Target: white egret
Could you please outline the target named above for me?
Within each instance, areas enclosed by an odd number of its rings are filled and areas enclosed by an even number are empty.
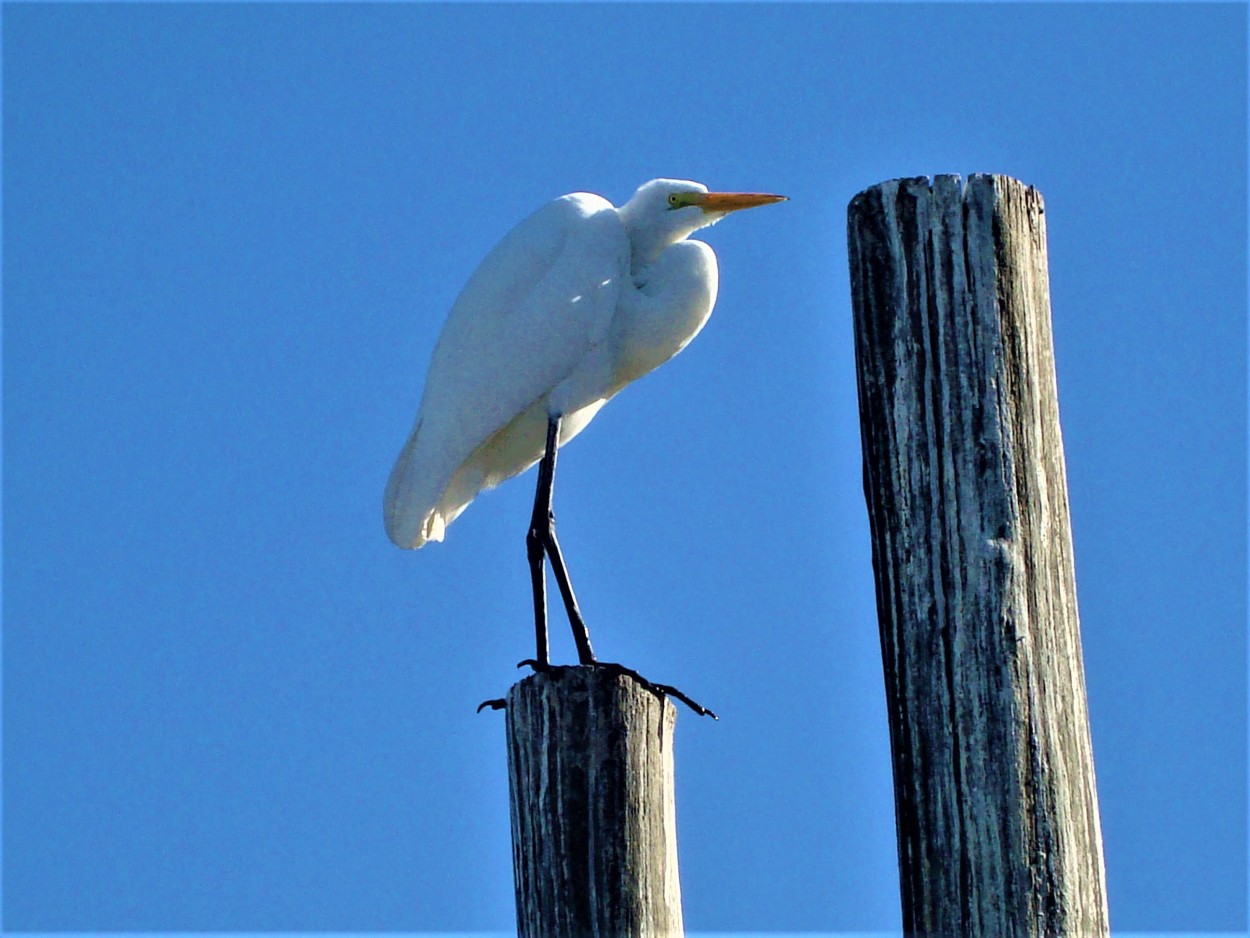
[[[673,357],[701,330],[713,309],[718,281],[716,257],[709,246],[688,236],[733,211],[785,200],[773,194],[712,192],[694,182],[658,178],[642,185],[620,209],[595,194],[576,192],[551,201],[516,226],[483,260],[456,300],[435,349],[415,425],[390,475],[383,500],[386,533],[397,546],[413,549],[444,538],[446,529],[479,493],[541,462],[534,508],[526,541],[533,586],[537,647],[534,667],[548,667],[544,555],[549,557],[569,617],[581,664],[597,663],[555,536],[551,499],[557,449],[579,433],[605,403],[627,385]]]

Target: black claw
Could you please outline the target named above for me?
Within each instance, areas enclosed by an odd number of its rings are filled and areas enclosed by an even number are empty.
[[[704,707],[693,700],[678,689],[670,685],[658,684],[652,684],[651,686],[662,694],[674,697],[688,706],[692,711],[701,716],[708,716],[715,720],[719,719],[716,713]]]
[[[592,666],[609,669],[618,673],[631,677],[646,688],[660,696],[670,696],[680,701],[700,716],[708,716],[717,721],[717,715],[709,709],[704,707],[673,686],[651,682],[636,671],[617,663],[595,661]]]
[[[593,660],[589,662],[582,662],[581,666],[605,669],[632,678],[645,688],[662,697],[672,697],[684,704],[698,715],[710,717],[715,720],[720,719],[713,711],[703,706],[675,687],[650,681],[634,670],[618,663]],[[550,663],[541,663],[534,659],[525,659],[517,664],[518,668],[529,666],[537,673],[549,673],[556,669]],[[488,701],[481,706],[496,703]],[[502,709],[502,702],[495,709]]]
[[[506,708],[506,699],[501,698],[499,699],[492,699],[484,701],[478,706],[476,712],[479,713],[484,709],[489,708],[493,710],[501,710]]]

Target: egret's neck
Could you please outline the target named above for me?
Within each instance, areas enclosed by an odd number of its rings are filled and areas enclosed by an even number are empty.
[[[678,212],[662,212],[658,214],[641,211],[632,201],[620,210],[620,217],[631,245],[631,274],[637,277],[657,262],[663,253],[674,244],[685,239],[695,231],[715,221],[717,216],[706,215],[697,209],[689,209]]]
[[[643,232],[639,234],[631,234],[631,274],[636,277],[648,271],[659,259],[665,250],[679,239],[670,237],[656,237],[653,232]]]

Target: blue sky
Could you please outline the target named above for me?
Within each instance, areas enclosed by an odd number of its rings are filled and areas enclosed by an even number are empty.
[[[563,546],[599,653],[684,689],[722,714],[720,723],[678,717],[678,847],[689,930],[891,930],[899,921],[890,769],[860,461],[845,247],[846,202],[881,179],[944,172],[1005,172],[1038,187],[1046,199],[1055,337],[1088,686],[1113,925],[1119,931],[1246,928],[1246,11],[1244,6],[510,5],[4,5],[4,36],[4,926],[11,930],[509,930],[513,917],[502,717],[473,708],[505,691],[532,645],[523,541],[533,474],[481,497],[437,544],[414,554],[393,549],[381,531],[380,490],[417,407],[424,369],[447,309],[478,260],[511,225],[550,197],[584,188],[619,202],[654,175],[784,193],[791,202],[730,219],[705,234],[721,260],[720,300],[709,326],[679,358],[621,394],[562,455],[557,498]],[[566,630],[553,627],[555,657],[573,658]]]

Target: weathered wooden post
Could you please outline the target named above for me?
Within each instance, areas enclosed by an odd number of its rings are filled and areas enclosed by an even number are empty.
[[[505,705],[518,928],[520,938],[620,938],[626,936],[681,937],[683,930],[677,863],[672,743],[676,714],[674,705],[664,696],[612,668],[559,667],[527,677],[511,688]]]
[[[997,938],[1107,935],[1108,927],[1103,860],[1079,634],[1068,504],[1053,360],[1043,202],[1037,191],[1005,176],[974,175],[964,187],[957,176],[887,181],[861,193],[850,202],[848,226],[864,468],[892,747],[904,923],[908,934]]]

